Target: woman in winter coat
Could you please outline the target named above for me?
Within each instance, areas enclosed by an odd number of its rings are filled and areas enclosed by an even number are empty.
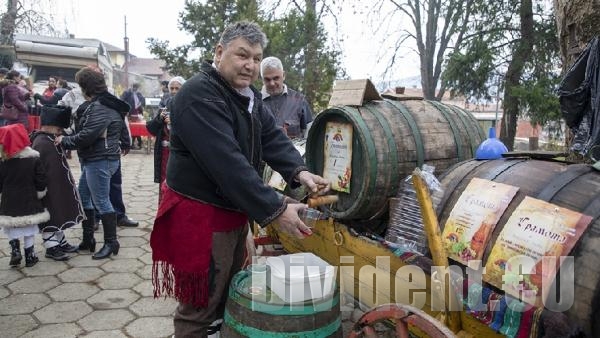
[[[29,113],[29,109],[27,105],[27,100],[29,99],[30,95],[29,91],[23,86],[19,85],[20,80],[20,73],[15,70],[11,70],[7,74],[4,80],[0,81],[0,88],[2,86],[3,104],[8,107],[16,107],[19,111],[17,119],[13,120],[6,120],[5,125],[21,123],[27,128],[29,127],[29,123],[28,119]]]
[[[123,137],[122,133],[127,130],[124,119],[129,109],[128,104],[109,93],[103,74],[89,66],[77,71],[75,78],[85,96],[89,97],[90,101],[78,122],[77,132],[73,135],[56,137],[55,144],[60,144],[66,149],[77,149],[81,165],[81,174],[78,188],[87,220],[82,223],[83,231],[83,240],[78,249],[95,251],[94,226],[95,213],[94,205],[98,211],[104,228],[104,244],[100,251],[93,255],[92,259],[104,259],[117,254],[120,246],[116,235],[117,217],[109,196],[111,176],[118,170],[119,166],[121,153],[120,142]]]
[[[30,147],[30,142],[27,132],[22,124],[8,125],[0,128],[0,144],[2,148],[2,160],[0,164],[0,225],[9,239],[11,250],[10,266],[19,266],[22,259],[20,248],[20,237],[24,238],[24,247],[26,267],[31,267],[39,261],[34,250],[34,237],[38,230],[38,224],[46,222],[50,219],[50,214],[44,207],[41,199],[45,196],[47,181],[43,165],[40,160],[39,153]]]
[[[48,192],[43,201],[51,216],[50,220],[40,225],[44,247],[46,248],[45,257],[60,261],[69,260],[69,253],[77,252],[78,247],[68,243],[63,230],[70,228],[84,220],[84,212],[74,179],[69,168],[64,149],[54,143],[56,136],[61,135],[64,128],[70,127],[71,109],[63,106],[43,106],[40,117],[41,123],[40,130],[31,133],[32,148],[38,151],[48,179]]]
[[[162,197],[160,185],[166,178],[166,166],[169,154],[169,140],[170,122],[169,109],[171,100],[173,99],[178,91],[185,82],[184,78],[178,76],[171,79],[168,84],[170,96],[168,100],[165,104],[167,108],[161,109],[160,113],[146,125],[148,132],[155,136],[154,155],[154,182],[159,184],[159,203]]]

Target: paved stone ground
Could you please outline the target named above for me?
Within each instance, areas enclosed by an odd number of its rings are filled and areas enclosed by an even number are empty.
[[[140,151],[134,151],[123,158],[123,193],[128,215],[141,223],[138,228],[117,228],[121,248],[118,255],[105,260],[92,260],[89,253],[72,254],[71,259],[65,262],[56,262],[44,257],[44,249],[41,243],[41,236],[36,236],[35,250],[41,261],[34,267],[24,268],[24,260],[20,268],[9,268],[10,247],[4,233],[0,231],[0,337],[26,337],[30,338],[73,337],[170,337],[173,333],[172,316],[177,303],[172,299],[154,299],[152,295],[151,274],[151,252],[149,240],[157,203],[158,185],[153,182],[153,156]],[[360,317],[360,310],[348,310],[342,312],[345,337],[354,320]],[[81,237],[81,225],[66,231],[66,236],[72,244],[79,244]],[[74,177],[79,178],[79,165],[75,156],[70,162]],[[101,230],[94,235],[99,241],[97,249],[101,247],[102,235]]]

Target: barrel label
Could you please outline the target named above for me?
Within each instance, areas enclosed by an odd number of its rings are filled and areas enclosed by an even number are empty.
[[[468,261],[473,259],[481,260],[491,234],[500,218],[518,191],[518,187],[478,178],[473,178],[463,192],[455,204],[445,225],[442,237],[449,257],[466,265]]]
[[[352,157],[352,139],[353,129],[352,124],[333,122],[330,121],[326,124],[324,148],[324,162],[323,177],[331,182],[331,189],[342,192],[350,193],[350,182],[352,171],[351,165]]]
[[[545,302],[558,269],[563,260],[558,257],[567,256],[591,222],[591,217],[550,203],[527,196],[519,205],[512,214],[502,230],[490,254],[485,266],[486,270],[483,279],[493,285],[502,289],[507,293],[536,306],[542,306]]]

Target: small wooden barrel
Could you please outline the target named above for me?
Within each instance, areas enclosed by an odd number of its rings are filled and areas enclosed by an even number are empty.
[[[265,295],[252,295],[250,290],[251,278],[248,272],[244,270],[234,276],[231,283],[221,333],[222,337],[253,337],[280,338],[295,337],[299,338],[342,337],[339,297],[338,290],[329,297],[300,303],[286,303],[268,290]]]

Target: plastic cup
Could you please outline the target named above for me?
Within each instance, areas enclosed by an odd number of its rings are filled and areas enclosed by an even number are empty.
[[[321,216],[321,212],[319,210],[311,208],[304,208],[306,209],[301,209],[298,214],[299,214],[299,218],[304,222],[304,224],[310,228],[314,228],[316,224],[317,220],[319,220]]]
[[[251,264],[246,268],[250,272],[251,280],[251,285],[250,290],[252,294],[257,294],[262,293],[266,291],[267,270],[267,266],[263,264]]]

